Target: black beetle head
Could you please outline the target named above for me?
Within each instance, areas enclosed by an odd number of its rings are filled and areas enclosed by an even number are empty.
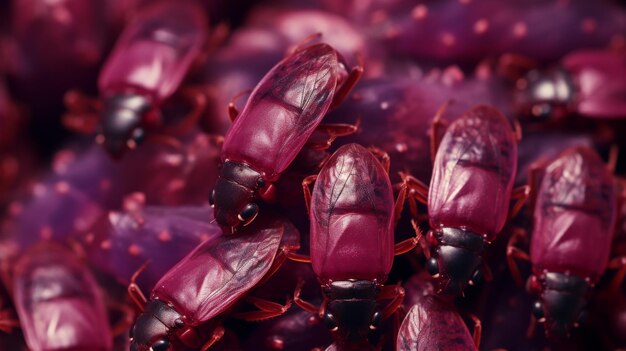
[[[258,190],[265,185],[260,173],[253,170],[245,164],[226,161],[222,168],[220,176],[214,188],[209,197],[209,201],[214,210],[214,216],[217,222],[226,234],[233,234],[242,226],[246,226],[254,220],[259,212],[259,207],[256,202]]]
[[[566,112],[568,106],[573,100],[575,90],[570,76],[563,69],[553,69],[545,71],[534,70],[529,72],[526,76],[517,82],[517,90],[515,98],[516,110],[523,115],[527,116],[531,116],[535,119],[543,120],[552,117],[559,117]]]
[[[175,332],[178,329],[183,327],[182,316],[173,308],[167,304],[159,300],[151,300],[146,306],[144,312],[139,315],[131,332],[131,351],[171,351],[175,349],[173,344],[177,342]]]
[[[102,113],[101,120],[101,124],[97,141],[103,145],[110,155],[117,158],[122,156],[125,151],[133,149],[143,142],[145,135],[145,130],[141,127],[144,114],[148,111],[149,107],[147,100],[144,97],[135,95],[116,95],[110,97],[105,100],[105,107]]]

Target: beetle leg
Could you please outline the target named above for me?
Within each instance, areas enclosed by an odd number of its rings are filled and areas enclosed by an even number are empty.
[[[11,333],[13,328],[20,328],[20,321],[11,317],[11,311],[9,310],[0,310],[0,331],[7,333]]]
[[[321,136],[316,136],[309,138],[306,145],[315,150],[325,150],[329,148],[332,143],[336,138],[353,134],[358,130],[360,123],[360,118],[358,118],[355,124],[338,123],[334,124],[326,123],[319,124],[316,129],[316,132],[320,132],[326,134],[323,141],[318,140],[314,140],[314,137],[323,137]]]
[[[442,117],[448,107],[452,102],[452,100],[448,100],[448,101],[442,104],[437,111],[433,119],[431,124],[430,139],[430,144],[431,162],[434,163],[437,151],[439,147],[441,140],[441,134],[443,134],[443,130],[447,129],[448,123],[447,121],[442,119]]]
[[[331,109],[334,108],[343,102],[347,96],[357,83],[360,79],[363,73],[363,67],[360,65],[356,65],[358,66],[353,67],[348,76],[339,89],[335,91],[330,107]]]
[[[315,306],[314,304],[304,300],[300,297],[301,291],[305,281],[301,279],[298,283],[294,292],[294,296],[293,300],[295,304],[304,310],[311,313],[316,314],[322,315],[322,307]]]
[[[524,185],[512,190],[511,199],[517,200],[510,210],[508,216],[508,220],[509,220],[517,215],[527,200],[530,194],[531,189],[529,185]]]
[[[251,296],[247,296],[243,299],[252,304],[259,309],[259,311],[245,312],[234,314],[234,318],[242,319],[248,321],[260,321],[276,317],[281,315],[285,313],[291,307],[292,303],[292,299],[288,298],[284,306],[283,305],[267,300]]]
[[[514,81],[522,77],[529,71],[537,67],[538,65],[536,61],[528,57],[522,55],[514,54],[505,54],[500,57],[497,63],[497,72],[499,75],[511,80]]]
[[[390,158],[388,154],[388,153],[381,149],[373,146],[369,146],[368,149],[374,156],[378,158],[381,164],[385,170],[387,174],[389,174],[390,164]]]
[[[252,93],[252,89],[247,89],[245,90],[240,92],[231,98],[231,100],[228,105],[228,112],[231,122],[234,122],[238,115],[239,115],[239,111],[235,105],[235,101],[240,97],[246,94]]]
[[[311,259],[310,256],[300,254],[291,252],[287,253],[287,258],[293,261],[303,263],[311,263]]]
[[[400,255],[408,252],[414,249],[418,242],[424,251],[425,240],[415,220],[411,221],[415,233],[415,237],[410,238],[395,244],[394,251],[394,255]]]
[[[86,134],[90,134],[96,131],[100,120],[98,113],[100,109],[98,100],[89,97],[75,90],[69,90],[64,96],[64,103],[68,109],[67,113],[62,116],[62,124],[67,128],[75,132]]]
[[[513,123],[514,125],[514,131],[516,138],[517,142],[521,141],[523,136],[522,129],[521,125],[518,119],[515,119]]]
[[[383,286],[381,289],[377,299],[378,300],[392,299],[389,303],[383,310],[383,320],[388,318],[395,313],[402,304],[403,300],[404,302],[405,293],[404,289],[399,285],[391,285],[389,286]]]
[[[617,145],[613,144],[610,148],[607,163],[607,168],[610,172],[612,174],[616,173],[615,172],[619,154],[619,148]]]
[[[612,259],[607,265],[607,269],[618,269],[612,279],[608,290],[617,293],[621,288],[623,282],[626,276],[626,256],[623,256]]]
[[[129,295],[131,299],[135,305],[142,312],[147,302],[147,299],[143,293],[140,288],[136,283],[137,278],[146,268],[149,265],[150,261],[146,261],[132,276],[130,280],[130,283],[127,289]]]
[[[206,351],[223,337],[225,332],[224,328],[221,326],[217,326],[213,331],[209,340],[202,346],[201,351]]]
[[[274,185],[275,184],[271,184],[264,189],[260,189],[259,194],[259,195],[265,202],[270,203],[275,203],[276,201],[276,189]]]
[[[474,326],[472,334],[472,337],[474,341],[477,351],[479,348],[481,339],[482,331],[482,324],[480,319],[475,315],[469,312],[468,316],[472,319]]]
[[[111,306],[120,311],[122,315],[122,317],[118,322],[111,326],[111,332],[113,336],[117,336],[122,334],[126,332],[134,323],[134,319],[135,315],[133,310],[126,305],[116,303]]]
[[[526,232],[520,229],[516,229],[512,234],[508,241],[506,254],[507,256],[507,262],[513,278],[517,286],[521,287],[523,283],[519,269],[514,259],[522,259],[527,261],[531,260],[528,254],[515,246],[519,239],[526,239]]]
[[[287,51],[287,56],[290,56],[300,51],[307,45],[312,42],[316,40],[318,40],[322,37],[322,33],[321,32],[317,32],[310,35],[305,38],[296,46],[292,49]]]
[[[414,177],[407,173],[401,172],[400,176],[405,183],[406,181],[409,192],[409,198],[413,197],[418,201],[426,205],[428,204],[428,197],[429,187],[420,180]],[[416,216],[416,212],[414,215]]]
[[[196,87],[188,87],[181,90],[178,94],[189,103],[191,107],[191,111],[183,118],[181,122],[174,126],[170,127],[164,128],[163,133],[168,135],[181,136],[188,132],[196,126],[197,126],[199,121],[206,111],[207,103],[207,98],[204,92],[200,89]]]
[[[302,182],[302,188],[304,196],[305,204],[307,209],[307,213],[310,214],[311,200],[311,192],[309,186],[309,185],[317,180],[318,175],[314,173],[314,175],[307,176]]]

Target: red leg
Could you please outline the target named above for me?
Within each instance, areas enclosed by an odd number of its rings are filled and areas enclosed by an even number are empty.
[[[508,218],[509,220],[517,215],[527,200],[530,194],[530,189],[531,189],[529,185],[524,185],[512,190],[511,199],[516,201],[509,211]]]
[[[143,311],[144,307],[147,303],[147,299],[143,293],[140,288],[136,283],[137,278],[146,268],[149,265],[150,261],[146,261],[131,277],[130,283],[127,289],[129,295],[131,299],[135,305],[139,310],[139,311]]]
[[[306,177],[302,182],[302,187],[304,195],[305,204],[307,209],[307,213],[310,214],[311,198],[311,192],[309,186],[311,183],[315,182],[318,176],[318,175],[314,174],[316,175],[311,175]]]
[[[7,333],[11,333],[14,328],[18,328],[20,327],[20,323],[18,319],[13,318],[10,310],[4,310],[0,311],[0,331]]]
[[[481,321],[477,316],[473,314],[469,314],[469,316],[472,320],[474,324],[472,335],[477,351],[479,348],[481,339],[482,331],[482,325]]]
[[[428,186],[418,179],[406,173],[401,172],[400,175],[403,180],[407,183],[407,187],[409,191],[409,195],[413,197],[420,202],[426,205],[428,204],[428,194],[429,190]]]
[[[404,206],[404,204],[406,200],[407,190],[408,186],[406,181],[403,180],[401,184],[400,183],[400,188],[397,196],[396,199],[394,207],[394,224],[398,222],[401,216]],[[417,207],[415,205],[415,211],[417,211]],[[415,213],[416,217],[417,213]],[[413,207],[410,208],[413,209]]]
[[[300,280],[294,292],[294,300],[293,298],[294,303],[304,310],[311,313],[321,315],[321,308],[311,303],[304,300],[300,298],[301,291],[304,284],[304,280]]]
[[[358,82],[363,73],[363,67],[360,65],[356,65],[358,66],[353,67],[348,76],[346,80],[339,89],[335,91],[331,104],[330,109],[334,108],[343,102],[350,92]]]
[[[526,232],[522,230],[514,230],[514,231],[508,241],[507,248],[507,262],[513,278],[516,284],[521,287],[523,283],[519,269],[514,259],[522,259],[527,261],[531,260],[530,259],[529,255],[520,249],[515,246],[517,242],[521,239],[526,240]]]
[[[310,148],[314,150],[325,150],[329,148],[332,143],[337,137],[346,136],[354,133],[358,130],[360,123],[360,119],[357,119],[356,124],[328,124],[322,123],[316,128],[316,132],[325,134],[324,140],[320,140],[314,139],[318,137],[322,138],[321,136],[317,135],[313,137],[309,138],[306,145]]]
[[[612,279],[609,287],[609,291],[611,291],[615,293],[619,292],[626,276],[626,256],[623,256],[612,259],[607,266],[608,269],[617,269],[617,271]]]
[[[368,149],[380,162],[387,174],[389,173],[390,165],[390,158],[388,154],[383,150],[379,148],[372,146],[371,145]]]
[[[239,112],[235,104],[235,101],[240,97],[246,94],[248,94],[252,92],[251,88],[243,91],[236,94],[231,100],[228,105],[228,112],[231,122],[234,122],[237,117],[239,114]]]
[[[515,119],[513,123],[514,123],[514,130],[516,138],[518,142],[521,141],[521,140],[523,136],[522,132],[522,128],[520,124],[519,120]]]
[[[413,228],[415,232],[415,237],[411,238],[405,240],[395,244],[394,253],[397,256],[408,252],[414,249],[417,244],[422,242],[424,239],[422,234],[419,228],[416,224],[415,220],[412,220]]]
[[[609,156],[607,162],[607,167],[609,171],[614,175],[618,159],[619,153],[619,148],[616,144],[612,145],[609,151]]]
[[[382,300],[391,299],[388,305],[384,308],[383,313],[383,320],[388,318],[395,313],[402,304],[404,300],[405,292],[403,288],[399,285],[391,285],[389,286],[383,286],[378,296],[377,300]]]
[[[95,132],[100,122],[100,118],[98,112],[101,108],[101,107],[97,99],[93,99],[75,90],[70,90],[64,96],[64,103],[68,109],[67,113],[62,116],[62,124],[67,128],[75,132],[89,134]]]
[[[220,340],[223,336],[225,332],[224,328],[222,326],[218,326],[218,327],[214,329],[210,338],[206,343],[202,346],[201,351],[206,351],[212,346]]]
[[[499,58],[497,65],[497,72],[499,75],[514,81],[522,77],[529,71],[539,66],[536,61],[528,57],[516,54],[504,54]]]
[[[182,136],[198,125],[198,122],[206,111],[207,103],[207,98],[204,92],[198,88],[187,87],[181,90],[178,94],[189,103],[192,109],[183,119],[183,121],[172,127],[164,128],[163,133],[167,135],[178,136]]]
[[[129,327],[130,329],[134,323],[135,318],[135,314],[133,310],[128,306],[124,304],[114,303],[111,307],[120,311],[122,315],[122,317],[118,322],[111,326],[111,331],[113,336],[118,336],[128,331]]]
[[[244,299],[259,309],[259,311],[248,312],[238,313],[234,315],[235,318],[242,319],[248,321],[260,321],[272,318],[279,316],[283,314],[291,307],[292,303],[292,299],[287,299],[285,305],[281,305],[277,303],[270,301],[250,296],[246,296]]]
[[[441,129],[446,129],[448,124],[449,123],[441,118],[452,101],[450,100],[440,106],[434,117],[432,121],[430,138],[431,144],[430,143],[431,160],[434,164],[435,157],[441,141],[440,137],[442,133]]]
[[[292,49],[288,51],[288,56],[292,55],[300,51],[304,48],[310,43],[314,41],[318,40],[322,37],[322,33],[321,32],[317,32],[310,35],[303,39],[297,46]]]
[[[287,258],[293,261],[303,263],[311,263],[311,259],[310,256],[290,252],[287,254]]]

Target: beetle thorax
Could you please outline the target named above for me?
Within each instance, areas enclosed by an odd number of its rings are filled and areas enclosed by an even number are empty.
[[[429,232],[429,238],[432,248],[432,256],[428,263],[428,268],[430,272],[436,279],[436,283],[438,292],[448,294],[457,294],[461,292],[467,284],[476,283],[479,279],[482,273],[479,266],[482,261],[482,254],[488,243],[484,240],[484,236],[464,228],[442,227],[434,231]]]
[[[342,281],[333,281],[323,286],[323,291],[327,302],[323,317],[323,321],[333,333],[338,343],[348,342],[351,343],[366,343],[370,331],[377,328],[382,318],[376,300],[380,290],[380,286],[376,281],[368,280],[346,280]]]

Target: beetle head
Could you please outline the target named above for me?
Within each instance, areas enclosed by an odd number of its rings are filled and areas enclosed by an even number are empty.
[[[171,306],[160,300],[156,299],[148,302],[143,313],[139,315],[131,331],[131,351],[170,351],[174,349],[173,344],[178,341],[175,332],[184,327],[183,317]]]
[[[568,73],[561,69],[553,69],[545,71],[535,70],[531,71],[523,78],[519,79],[516,84],[517,88],[515,99],[515,106],[518,112],[524,115],[543,120],[552,117],[562,117],[567,113],[567,109],[573,100],[575,89],[571,79]]]
[[[590,285],[583,278],[557,273],[547,273],[542,280],[543,290],[540,295],[540,300],[533,303],[533,314],[538,321],[545,322],[545,333],[551,336],[562,337],[567,337],[572,329],[585,321],[586,317],[586,313],[583,309],[587,301],[586,296]]]
[[[110,155],[117,158],[121,156],[126,150],[133,149],[143,141],[145,135],[145,131],[141,126],[144,114],[149,110],[149,103],[144,97],[137,95],[115,95],[105,99],[105,106],[102,113],[101,124],[98,136],[96,140],[103,145]]]
[[[355,345],[369,345],[368,336],[372,330],[377,329],[382,321],[382,312],[377,308],[376,297],[378,293],[378,289],[375,283],[371,281],[359,280],[351,280],[347,281],[336,281],[331,283],[326,292],[329,300],[322,317],[322,321],[330,331],[334,333],[338,342]]]
[[[482,236],[466,229],[448,227],[444,227],[434,233],[435,251],[432,257],[428,259],[426,267],[434,279],[436,290],[438,294],[452,295],[457,295],[461,293],[468,284],[474,285],[481,279],[482,271],[480,265],[482,260],[481,255],[485,247],[485,243]]]
[[[264,187],[265,183],[260,173],[252,169],[246,164],[226,161],[223,165],[217,182],[209,197],[209,201],[214,210],[214,216],[217,222],[226,234],[233,234],[242,226],[246,226],[252,222],[256,217],[259,211],[259,207],[255,201],[257,197],[258,190]]]

